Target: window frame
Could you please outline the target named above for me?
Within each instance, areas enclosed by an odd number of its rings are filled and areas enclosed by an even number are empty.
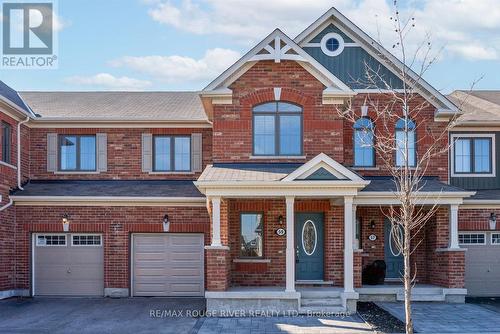
[[[152,173],[184,173],[192,171],[192,139],[190,135],[167,135],[159,134],[157,135],[153,135],[152,144]],[[189,169],[185,170],[175,170],[175,138],[187,138],[189,141]],[[157,163],[156,158],[156,138],[170,138],[170,169],[166,170],[162,169],[157,169],[156,166]]]
[[[409,118],[408,119],[409,122],[413,123],[413,127],[411,131],[409,129],[408,133],[413,132],[414,138],[414,147],[413,151],[414,153],[413,155],[414,163],[412,164],[409,163],[409,167],[412,168],[416,167],[417,163],[417,159],[418,153],[417,155],[418,148],[417,144],[418,140],[417,133],[416,128],[417,130],[417,125],[415,121],[413,119]],[[398,165],[397,157],[398,153],[397,144],[397,133],[399,132],[403,132],[404,134],[404,127],[399,129],[397,125],[399,121],[404,121],[404,118],[399,118],[396,122],[395,127],[395,131],[394,135],[396,147],[395,149],[396,149],[394,156],[394,166],[398,168],[401,168],[405,166],[403,165]]]
[[[490,233],[490,245],[496,246],[500,246],[500,231],[498,232],[494,232]],[[498,235],[499,242],[494,243],[493,241],[493,237],[494,235]]]
[[[98,163],[97,158],[97,136],[94,134],[59,134],[58,137],[57,155],[58,159],[58,172],[85,172],[83,173],[92,172],[96,172]],[[62,158],[61,160],[62,153],[61,151],[62,147],[62,141],[64,137],[77,137],[76,144],[76,169],[62,169]],[[81,149],[81,137],[94,137],[94,150],[95,162],[94,169],[81,169],[81,155],[80,157]]]
[[[450,157],[451,167],[450,169],[451,173],[451,177],[496,177],[496,135],[491,133],[487,134],[468,133],[458,134],[451,134],[451,152]],[[474,172],[475,163],[474,144],[475,139],[490,139],[490,172]],[[471,172],[456,172],[455,168],[456,164],[455,144],[457,139],[469,139],[471,143],[470,151],[471,153],[470,158],[470,162]]]
[[[1,161],[7,164],[11,164],[12,162],[12,126],[9,122],[1,121],[1,137],[2,153],[0,161]],[[6,135],[6,129],[8,129],[8,133]]]
[[[265,257],[265,219],[264,212],[260,211],[245,211],[239,213],[239,231],[238,258],[241,259],[264,259]],[[262,255],[260,256],[245,256],[241,254],[242,236],[242,216],[244,215],[261,215],[262,223],[262,246],[261,244],[262,250]]]
[[[488,233],[479,231],[477,232],[459,232],[458,235],[458,239],[459,245],[481,245],[486,245],[487,243],[487,234]],[[466,243],[460,242],[460,236],[462,235],[482,235],[483,237],[483,242],[481,243]]]
[[[81,233],[77,233],[75,234],[71,234],[70,236],[71,242],[71,246],[74,247],[102,247],[103,245],[103,236],[100,234],[93,234]],[[75,244],[74,241],[74,237],[77,236],[86,236],[99,237],[99,244]]]
[[[368,117],[361,117],[352,125],[353,133],[353,137],[352,135],[353,143],[352,141],[353,147],[353,162],[352,167],[357,168],[372,168],[376,167],[376,162],[375,141],[375,125],[372,119]],[[372,165],[357,165],[356,162],[356,135],[359,130],[355,128],[357,122],[362,119],[366,119],[369,120],[372,126],[371,128],[372,136],[372,146],[371,146],[373,162]]]
[[[68,234],[60,233],[41,233],[35,235],[35,246],[38,247],[67,247],[68,245]],[[58,245],[52,244],[51,245],[45,244],[43,245],[38,243],[38,238],[41,237],[46,237],[48,236],[59,236],[57,237],[63,236],[64,238],[64,244],[56,244]]]
[[[304,120],[303,115],[304,111],[302,106],[298,104],[292,102],[286,101],[269,101],[263,103],[257,104],[252,107],[252,155],[260,157],[299,157],[303,156],[304,152],[304,125],[303,127]],[[280,115],[287,116],[298,116],[300,119],[300,152],[297,154],[280,154],[280,139],[281,135],[280,130]],[[274,116],[274,154],[257,154],[255,151],[255,116]],[[293,105],[300,108],[302,110],[299,112],[279,112],[278,107],[278,103],[284,103],[288,104]],[[257,107],[266,104],[275,104],[275,111],[256,112],[253,110]]]

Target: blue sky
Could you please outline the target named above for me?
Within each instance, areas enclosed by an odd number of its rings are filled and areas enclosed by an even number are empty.
[[[332,4],[375,38],[379,32],[384,45],[390,45],[394,37],[389,20],[392,0],[316,0],[312,3],[300,0],[177,0],[58,0],[59,68],[54,70],[1,70],[0,79],[19,90],[198,90],[202,88],[275,28],[279,27],[292,38],[325,12]],[[425,75],[426,79],[438,89],[447,92],[457,89],[469,89],[472,83],[482,77],[474,89],[500,89],[500,9],[497,0],[408,0],[401,3],[401,12],[415,17],[417,26],[408,41],[410,50],[430,32],[434,51],[441,49],[439,59]]]

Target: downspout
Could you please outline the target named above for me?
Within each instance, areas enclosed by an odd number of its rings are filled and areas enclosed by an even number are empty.
[[[13,202],[13,201],[11,198],[8,203],[5,205],[1,207],[0,206],[0,211],[2,211],[8,208],[8,207],[12,206]]]
[[[23,121],[19,122],[17,128],[17,186],[19,190],[24,190],[22,186],[22,178],[21,157],[21,125],[29,121],[31,119],[28,117]]]

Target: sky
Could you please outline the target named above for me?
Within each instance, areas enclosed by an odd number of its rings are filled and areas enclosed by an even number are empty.
[[[66,90],[82,91],[95,90],[148,90],[157,91],[200,90],[276,28],[280,28],[292,39],[333,5],[360,27],[390,50],[396,37],[393,28],[393,0],[130,0],[57,0],[58,68],[38,70],[0,70],[0,79],[19,91],[32,90],[43,91]],[[414,18],[415,27],[408,34],[405,44],[412,53],[422,41],[431,40],[431,55],[437,60],[424,75],[427,81],[443,92],[448,93],[456,89],[500,89],[500,0],[400,0],[398,5],[401,16],[406,19]]]

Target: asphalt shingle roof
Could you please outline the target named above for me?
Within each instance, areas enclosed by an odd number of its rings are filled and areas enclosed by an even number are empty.
[[[468,200],[500,200],[500,189],[489,189],[487,190],[477,190],[475,195],[471,196]]]
[[[500,121],[500,91],[456,91],[451,94],[448,97],[452,102],[460,108],[463,113],[463,115],[459,117],[458,122],[485,122]]]
[[[34,112],[42,117],[79,119],[86,120],[100,119],[127,120],[154,120],[177,121],[208,121],[198,92],[19,92],[21,96]]]
[[[441,181],[436,177],[424,177],[421,182],[420,187],[422,188],[418,191],[425,192],[464,192],[465,190],[461,188],[449,185]],[[383,176],[379,177],[368,177],[364,179],[371,181],[372,182],[360,191],[364,192],[393,192],[397,190],[396,184],[392,177],[386,177]]]
[[[25,185],[23,191],[17,190],[12,194],[18,196],[73,196],[106,197],[204,197],[198,190],[192,181],[182,180],[143,180],[139,181],[131,180],[104,180],[88,181],[53,180],[49,181],[31,181]]]

